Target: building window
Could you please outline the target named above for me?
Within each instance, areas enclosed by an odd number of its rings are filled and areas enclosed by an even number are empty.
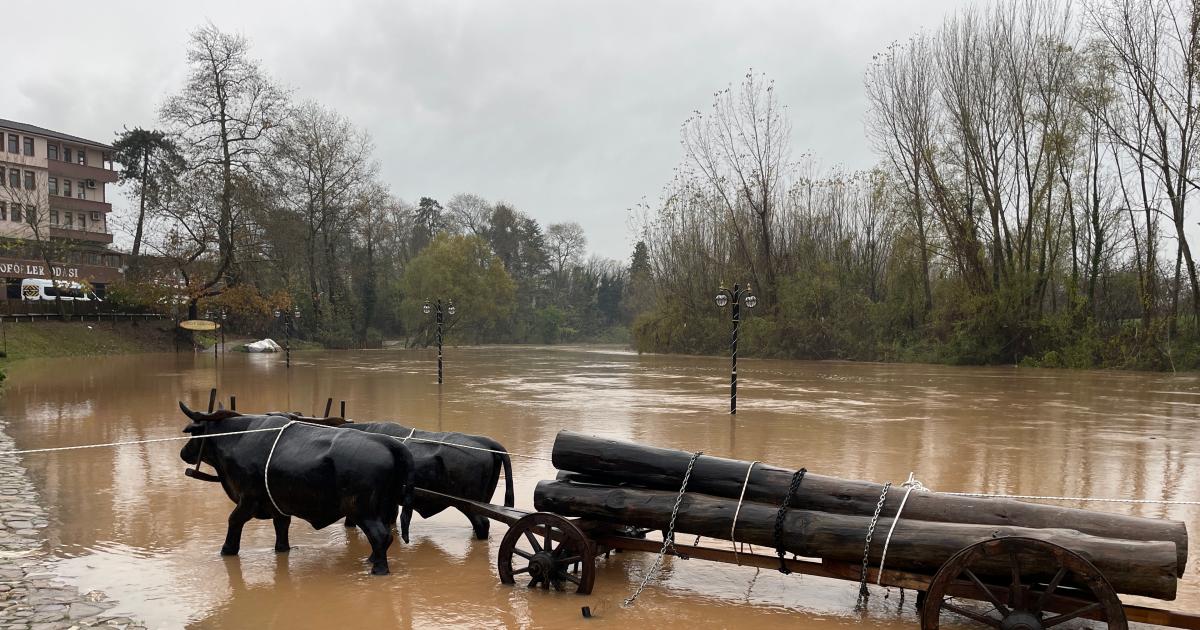
[[[32,225],[38,223],[38,216],[37,207],[33,205],[27,205],[26,208],[25,218],[28,223]]]
[[[74,228],[74,214],[70,212],[64,212],[65,222],[65,227],[69,229]]]
[[[24,171],[24,185],[25,189],[29,190],[33,190],[35,187],[35,175],[33,171]]]
[[[16,154],[19,153],[19,139],[17,135],[9,133],[8,136],[8,152]]]
[[[85,182],[81,180],[77,182],[77,197],[80,199],[86,199],[86,189],[84,184]]]
[[[88,260],[89,264],[96,265],[100,265],[100,255],[95,252],[88,252]]]
[[[63,162],[71,162],[72,151],[69,147],[63,146]]]
[[[9,183],[12,188],[18,188],[22,185],[20,181],[21,177],[20,170],[16,169],[9,169]]]
[[[78,215],[79,229],[83,230],[87,230],[86,217],[86,213],[79,213]]]
[[[56,144],[47,144],[47,155],[49,159],[55,160],[59,160],[59,146]]]
[[[34,156],[34,139],[31,137],[26,137],[23,139],[24,149],[24,155],[29,156]]]
[[[13,203],[10,207],[10,220],[14,222],[21,222],[21,208],[19,204]]]
[[[48,177],[48,184],[49,194],[54,195],[58,195],[58,179],[55,177]]]
[[[55,210],[50,210],[50,224],[53,226],[57,226],[59,223],[59,211]]]
[[[92,211],[90,218],[93,224],[99,223],[101,220],[100,211]]]
[[[63,181],[63,195],[69,198],[72,194],[72,184],[71,180],[65,179]]]
[[[7,206],[4,202],[0,202],[0,220],[7,220]]]
[[[78,164],[87,166],[86,152],[84,149],[77,150]]]

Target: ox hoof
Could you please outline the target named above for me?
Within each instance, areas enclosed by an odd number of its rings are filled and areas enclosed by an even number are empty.
[[[390,572],[387,566],[374,566],[371,571],[371,575],[380,576],[389,575]]]
[[[220,555],[225,556],[237,556],[239,553],[239,548],[223,546],[220,551]]]
[[[285,553],[290,551],[291,547],[287,545],[276,545],[274,549],[276,553]]]

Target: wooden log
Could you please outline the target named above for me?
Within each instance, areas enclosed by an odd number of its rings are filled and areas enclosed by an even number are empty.
[[[1170,600],[1176,596],[1175,544],[1163,541],[1135,541],[1100,538],[1065,529],[1035,529],[1000,526],[916,521],[900,518],[888,548],[886,569],[932,574],[955,553],[969,545],[995,537],[1020,536],[1044,540],[1077,552],[1092,561],[1118,592]],[[578,484],[562,481],[541,481],[535,490],[534,503],[536,510],[640,527],[664,530],[668,527],[677,492]],[[784,550],[801,556],[841,562],[861,562],[870,518],[794,509],[788,511],[782,527]],[[675,532],[728,540],[738,501],[688,492],[682,500],[675,525]],[[773,549],[777,507],[745,501],[738,516],[736,540]],[[869,560],[877,566],[892,518],[879,518]],[[1022,567],[1028,572],[1045,574],[1047,580],[1057,569],[1050,558],[1022,557]],[[1004,579],[1010,568],[1005,564],[982,567],[979,573]]]
[[[905,506],[901,519],[1032,528],[1051,528],[1069,524],[1071,528],[1096,537],[1144,541],[1169,541],[1175,544],[1177,576],[1182,576],[1187,565],[1188,537],[1184,522],[1130,516],[1005,499],[961,497],[931,492],[912,492]],[[557,435],[552,452],[553,465],[560,470],[579,473],[609,485],[626,484],[653,489],[678,490],[692,453],[562,431]],[[883,488],[882,484],[824,476],[810,472],[805,477],[792,504],[812,510],[851,515],[873,515]],[[736,499],[740,495],[750,462],[702,455],[697,461],[689,483],[689,491]],[[746,489],[746,500],[780,505],[795,471],[760,463],[755,466]],[[896,487],[889,494],[881,514],[894,515],[905,492]]]

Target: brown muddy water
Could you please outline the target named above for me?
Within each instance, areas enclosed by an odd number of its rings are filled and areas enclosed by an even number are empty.
[[[215,365],[213,355],[172,354],[32,361],[14,364],[0,408],[20,449],[178,436],[185,423],[176,401],[203,407],[210,386],[238,397],[238,409],[321,411],[328,396],[347,400],[350,418],[395,420],[423,428],[491,435],[515,452],[548,457],[556,431],[569,429],[862,479],[902,482],[910,471],[933,490],[1199,500],[1200,376],[743,360],[737,420],[727,416],[728,361],[714,358],[643,356],[607,348],[447,348],[447,383],[436,386],[431,352],[401,350],[299,353],[288,372],[281,356],[228,354]],[[732,627],[915,627],[911,591],[902,607],[899,592],[877,589],[867,612],[854,612],[857,584],[698,561],[666,560],[661,576],[630,609],[620,607],[652,560],[649,554],[624,553],[599,563],[595,593],[588,597],[501,585],[495,574],[495,559],[505,526],[493,524],[490,541],[474,541],[466,519],[452,511],[414,524],[412,544],[391,546],[391,577],[367,576],[368,546],[361,534],[335,526],[319,531],[295,520],[290,554],[276,555],[269,521],[253,521],[245,530],[240,558],[218,556],[231,504],[218,487],[186,478],[178,454],[181,441],[23,456],[52,517],[48,543],[59,558],[58,570],[85,590],[101,589],[120,601],[119,610],[159,628]],[[531,509],[534,483],[555,475],[549,461],[514,458],[518,506]],[[1186,520],[1193,535],[1200,531],[1200,508],[1105,504],[1092,509]],[[1200,563],[1195,552],[1173,608],[1200,613]],[[579,614],[585,604],[596,614],[588,621]]]

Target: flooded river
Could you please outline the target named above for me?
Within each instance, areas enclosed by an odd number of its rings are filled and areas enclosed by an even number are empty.
[[[568,429],[810,470],[824,474],[901,483],[911,471],[933,490],[1200,500],[1200,376],[743,360],[737,420],[727,414],[728,362],[717,358],[641,356],[612,348],[447,348],[446,384],[436,385],[433,355],[425,351],[308,352],[294,355],[290,372],[280,356],[173,354],[33,361],[14,364],[0,408],[20,449],[178,436],[185,423],[176,401],[203,408],[210,386],[238,397],[238,409],[323,411],[325,398],[345,399],[352,419],[391,419],[422,428],[490,435],[516,453],[548,457],[556,431]],[[661,576],[630,609],[620,607],[652,560],[649,554],[620,554],[599,563],[595,592],[587,597],[501,585],[494,564],[504,526],[493,524],[490,541],[474,541],[466,519],[454,511],[414,522],[412,543],[390,548],[391,577],[367,576],[368,545],[360,533],[335,526],[319,531],[294,520],[291,553],[276,555],[269,521],[254,521],[246,526],[240,558],[218,556],[231,503],[217,486],[185,478],[177,442],[23,456],[53,520],[47,531],[59,572],[86,590],[101,589],[120,601],[119,609],[157,628],[356,628],[543,627],[650,628],[665,627],[916,627],[911,596],[877,589],[866,612],[854,612],[857,584],[699,561],[666,560]],[[534,483],[555,475],[549,461],[516,457],[514,463],[518,507],[531,508]],[[1105,504],[1093,509],[1186,520],[1193,536],[1200,532],[1200,508]],[[1200,613],[1200,554],[1194,553],[1174,608]],[[585,604],[596,618],[580,617]]]

